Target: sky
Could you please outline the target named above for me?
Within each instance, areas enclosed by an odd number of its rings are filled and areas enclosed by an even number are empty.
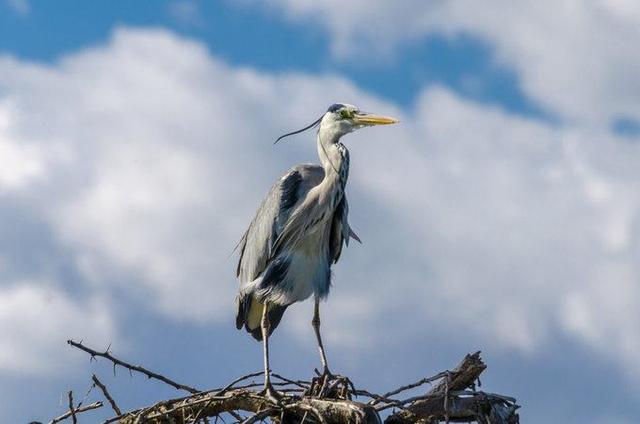
[[[361,130],[343,138],[352,155],[349,184],[350,222],[364,244],[350,244],[335,267],[332,293],[321,309],[325,343],[331,367],[372,391],[383,391],[454,366],[466,353],[481,350],[489,367],[482,377],[484,389],[518,398],[523,422],[632,424],[640,413],[640,291],[640,61],[640,7],[635,0],[439,1],[406,0],[397,2],[282,0],[115,2],[0,0],[0,339],[0,422],[47,421],[65,411],[68,389],[81,399],[96,372],[123,408],[135,408],[176,394],[175,390],[109,366],[65,345],[68,338],[79,340],[199,388],[219,387],[238,376],[261,368],[261,345],[234,327],[235,246],[271,183],[297,162],[317,162],[314,135],[308,132],[273,147],[275,137],[313,122],[332,102],[349,102],[365,110],[400,118],[397,126]],[[311,328],[312,302],[291,306],[272,339],[272,368],[286,376],[305,378],[320,364]],[[106,408],[84,418],[96,423],[110,414]],[[99,400],[92,391],[86,401]]]

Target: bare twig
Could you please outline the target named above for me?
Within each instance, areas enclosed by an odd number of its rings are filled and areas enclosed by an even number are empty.
[[[233,387],[240,382],[263,374],[263,370],[262,371],[252,373],[239,377],[217,392],[217,396],[222,394]]]
[[[115,401],[110,394],[107,389],[105,385],[99,380],[95,374],[93,374],[92,379],[94,383],[103,393],[103,394],[110,404],[113,410],[117,415],[121,415],[122,413],[120,409],[117,405]]]
[[[68,395],[68,403],[70,415],[72,419],[72,424],[77,424],[77,418],[75,413],[75,409],[73,403],[73,392],[69,390]]]
[[[480,375],[486,368],[486,366],[480,356],[480,352],[478,351],[474,353],[466,355],[457,367],[450,371],[445,371],[444,374],[445,379],[441,379],[440,383],[434,387],[429,392],[430,394],[445,393],[446,390],[455,391],[463,390],[473,386]]]
[[[280,411],[276,408],[271,408],[259,412],[250,417],[243,421],[242,422],[241,424],[252,424],[264,419],[270,416],[279,412]]]
[[[413,389],[425,384],[430,383],[445,377],[448,371],[444,371],[431,377],[421,379],[413,383],[406,385],[400,387],[384,394],[379,397],[383,399],[387,399],[395,395],[408,390]],[[372,402],[372,404],[379,403],[377,402]]]
[[[501,396],[496,396],[486,393],[467,390],[475,387],[475,383],[486,367],[480,356],[480,351],[466,356],[456,368],[451,371],[446,371],[439,383],[424,395],[403,400],[401,403],[408,406],[403,410],[395,413],[388,417],[385,422],[389,424],[406,424],[418,422],[425,419],[451,421],[475,421],[488,424],[510,424],[520,422],[516,411],[519,407],[513,399]],[[376,409],[380,410],[390,407],[390,402]]]
[[[132,365],[112,356],[107,348],[105,352],[100,352],[85,346],[80,342],[76,342],[72,340],[68,340],[67,343],[72,346],[90,354],[91,358],[102,357],[112,362],[114,366],[119,365],[131,371],[135,371],[145,375],[149,378],[161,381],[177,389],[187,391],[194,394],[201,391],[189,386],[181,384],[169,379],[166,377],[157,373],[150,371],[140,366]]]
[[[112,408],[117,415],[104,423],[134,424],[187,423],[207,422],[209,418],[224,422],[224,418],[231,416],[235,423],[253,424],[270,420],[281,423],[334,424],[352,423],[363,424],[381,424],[379,411],[392,408],[397,409],[384,420],[384,424],[411,424],[431,422],[476,422],[484,424],[517,424],[519,420],[515,398],[476,391],[475,382],[486,367],[477,353],[466,356],[456,368],[435,375],[398,388],[381,395],[364,390],[357,390],[347,377],[335,375],[323,375],[308,381],[291,379],[275,374],[273,385],[277,387],[281,397],[277,403],[258,390],[263,384],[253,382],[250,378],[260,376],[262,372],[251,373],[237,378],[222,388],[195,393],[182,397],[160,401],[150,406],[122,413],[113,401]],[[89,353],[93,357],[101,356],[131,371],[141,372],[151,378],[160,376],[141,367],[131,365],[112,356],[109,351],[99,352],[69,340],[71,345]],[[434,383],[433,387],[421,395],[402,398],[402,393],[428,383]],[[110,404],[113,399],[100,381],[94,376],[94,386],[100,387]],[[353,401],[351,396],[365,396],[372,400],[367,403]],[[168,383],[174,387],[182,388],[187,386]]]
[[[285,410],[290,409],[298,409],[304,411],[303,419],[308,415],[306,414],[311,413],[316,416],[320,424],[326,424],[326,421],[322,413],[316,408],[312,406],[301,403],[290,405],[284,407]]]
[[[80,407],[78,407],[73,410],[73,414],[77,414],[81,413],[95,409],[100,408],[104,405],[99,401],[88,405]],[[67,419],[72,416],[72,411],[67,411],[66,413],[58,417],[51,420],[48,424],[56,424]]]
[[[310,385],[310,383],[305,381],[299,380],[291,380],[280,375],[272,372],[271,376],[279,379],[286,383],[297,386],[298,387],[304,389],[308,389]]]

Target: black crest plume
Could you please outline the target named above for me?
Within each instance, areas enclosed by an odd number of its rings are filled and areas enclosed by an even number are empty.
[[[319,125],[324,115],[323,115],[314,122],[311,124],[299,130],[294,131],[283,135],[277,138],[275,142],[274,141],[274,145],[284,138],[293,135],[298,134],[316,126]]]

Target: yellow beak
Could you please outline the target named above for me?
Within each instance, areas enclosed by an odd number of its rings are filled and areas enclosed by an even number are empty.
[[[399,122],[399,120],[395,118],[370,114],[356,114],[352,119],[355,124],[364,125],[371,125],[369,126],[378,125],[385,125],[394,124]]]

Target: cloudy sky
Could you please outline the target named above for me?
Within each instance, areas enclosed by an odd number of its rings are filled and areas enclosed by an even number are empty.
[[[261,346],[233,326],[236,258],[231,252],[272,181],[295,163],[317,161],[313,133],[302,135],[273,147],[274,137],[313,121],[330,104],[340,100],[401,119],[401,125],[360,131],[343,140],[351,150],[350,221],[365,244],[349,246],[336,268],[332,295],[323,307],[324,331],[331,367],[373,390],[381,391],[454,365],[467,351],[482,350],[489,367],[483,380],[486,390],[517,396],[524,422],[633,423],[640,411],[640,301],[640,6],[635,0],[437,1],[410,0],[393,2],[284,0],[115,2],[0,0],[0,422],[46,421],[66,409],[62,397],[71,388],[81,399],[95,371],[126,409],[176,394],[163,386],[112,368],[65,346],[66,339],[75,338],[147,366],[198,388],[214,387],[261,366]],[[311,303],[291,307],[273,339],[272,366],[288,376],[307,377],[319,362],[310,326]],[[86,419],[98,421],[109,413],[103,410]]]

